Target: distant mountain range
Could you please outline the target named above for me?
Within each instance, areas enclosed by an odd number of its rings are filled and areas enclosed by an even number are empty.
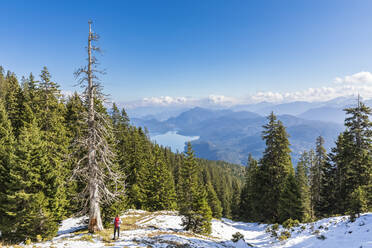
[[[310,102],[295,102],[283,104],[263,103],[247,105],[240,105],[234,106],[228,109],[210,109],[197,107],[186,110],[175,116],[165,120],[161,118],[156,118],[156,115],[139,118],[132,118],[132,123],[137,126],[146,126],[150,132],[159,134],[171,131],[177,131],[179,134],[187,136],[199,136],[200,138],[192,142],[193,147],[197,156],[203,158],[214,160],[222,160],[234,163],[246,164],[249,152],[256,158],[260,158],[266,146],[261,138],[262,127],[267,121],[266,117],[272,110],[287,128],[290,138],[293,160],[296,163],[301,153],[314,147],[316,137],[320,135],[324,137],[325,141],[325,146],[327,150],[334,146],[334,142],[340,132],[344,130],[343,122],[345,118],[343,110],[346,107],[355,105],[356,100],[348,98],[338,98],[327,102],[308,103]],[[365,101],[367,105],[372,106],[372,101]]]

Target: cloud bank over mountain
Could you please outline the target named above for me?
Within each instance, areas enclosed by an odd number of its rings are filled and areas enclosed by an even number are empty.
[[[156,106],[161,107],[167,107],[171,106],[176,107],[193,107],[197,106],[210,107],[229,107],[241,104],[249,104],[262,102],[283,103],[298,101],[305,101],[309,102],[322,101],[327,101],[338,97],[355,96],[359,94],[365,99],[372,99],[372,72],[362,71],[360,72],[342,77],[336,77],[332,83],[328,86],[315,88],[310,88],[301,91],[285,92],[273,92],[269,91],[263,92],[259,92],[243,97],[232,97],[221,95],[210,95],[204,98],[199,98],[183,96],[177,97],[167,96],[142,98],[142,100],[121,103],[128,109],[131,109]]]

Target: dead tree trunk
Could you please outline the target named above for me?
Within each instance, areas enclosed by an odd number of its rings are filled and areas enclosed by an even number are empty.
[[[74,172],[74,177],[78,178],[86,184],[85,189],[80,193],[80,197],[85,199],[83,213],[89,212],[89,223],[88,228],[90,232],[94,232],[103,230],[100,207],[102,203],[111,201],[117,196],[123,194],[123,191],[116,190],[123,187],[118,187],[118,184],[124,184],[123,177],[120,172],[113,169],[113,162],[114,155],[107,140],[111,136],[112,132],[111,123],[106,115],[99,112],[96,108],[97,102],[103,103],[105,100],[101,90],[101,85],[96,73],[103,73],[97,69],[97,60],[92,53],[100,50],[91,43],[98,40],[98,35],[92,32],[91,26],[92,22],[89,22],[89,31],[87,53],[88,51],[88,65],[81,68],[75,72],[75,76],[79,79],[79,83],[84,89],[83,96],[85,100],[86,114],[85,119],[87,126],[82,138],[78,140],[77,150],[85,152],[85,155],[79,160]]]
[[[90,178],[89,181],[89,201],[90,205],[89,210],[89,223],[88,228],[90,232],[94,232],[98,231],[103,230],[100,209],[100,194],[98,186],[99,181],[98,174],[98,170],[99,170],[96,158],[96,141],[94,133],[95,128],[94,109],[94,89],[93,85],[92,64],[92,46],[91,44],[93,37],[94,39],[91,28],[91,22],[89,22],[88,50],[88,87],[87,91],[88,95],[88,135],[90,138],[88,142],[88,154],[88,162]]]

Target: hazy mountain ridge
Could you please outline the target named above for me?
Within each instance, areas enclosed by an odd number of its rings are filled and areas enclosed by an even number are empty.
[[[222,160],[234,163],[246,164],[247,155],[251,152],[254,157],[259,158],[264,150],[265,145],[261,138],[262,127],[267,121],[266,117],[253,112],[243,111],[235,112],[229,109],[217,110],[213,110],[197,107],[182,113],[165,121],[136,119],[131,120],[134,125],[147,127],[151,133],[164,133],[168,131],[178,131],[178,133],[187,136],[201,136],[198,140],[192,142],[195,152],[198,157],[214,160]],[[343,129],[342,124],[303,119],[290,115],[279,115],[278,118],[284,123],[290,136],[291,147],[293,154],[294,161],[296,161],[302,151],[310,149],[314,146],[315,140],[317,136],[322,135],[326,140],[325,146],[328,150],[332,147],[337,136]]]
[[[244,104],[228,105],[205,103],[201,102],[196,105],[184,104],[173,104],[158,106],[142,106],[140,107],[127,109],[128,113],[132,118],[139,119],[148,119],[146,120],[154,119],[164,121],[170,118],[178,117],[180,114],[193,108],[202,108],[212,110],[231,110],[235,112],[246,111],[255,113],[264,116],[268,115],[272,111],[278,115],[293,115],[304,119],[325,121],[327,122],[331,121],[332,122],[343,123],[344,108],[355,105],[357,100],[355,96],[349,96],[347,97],[339,97],[328,101],[318,102],[297,101],[286,103],[258,102],[260,103]],[[372,99],[368,100],[363,100],[368,106],[372,107]],[[121,105],[125,107],[125,103]]]
[[[213,108],[194,107],[181,111],[178,115],[172,116],[165,121],[155,115],[142,118],[132,118],[132,123],[137,126],[144,126],[148,128],[151,133],[161,134],[170,131],[177,131],[179,134],[187,136],[199,136],[200,138],[192,142],[196,155],[202,158],[214,160],[224,160],[229,162],[245,164],[248,154],[251,153],[254,157],[259,158],[264,150],[265,145],[261,138],[262,126],[267,122],[266,117],[272,110],[284,124],[287,128],[290,138],[292,153],[294,162],[296,162],[301,152],[313,148],[317,136],[322,135],[325,140],[325,147],[329,150],[334,146],[334,142],[339,133],[344,130],[343,124],[345,117],[344,108],[356,105],[356,97],[339,97],[328,101],[320,102],[308,102],[300,101],[278,104],[267,102],[262,102],[253,104],[237,105],[226,108],[217,107]],[[372,106],[372,99],[363,101],[369,106]]]

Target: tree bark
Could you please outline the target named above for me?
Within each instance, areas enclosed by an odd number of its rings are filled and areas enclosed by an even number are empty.
[[[88,162],[90,178],[89,181],[89,223],[88,228],[90,232],[94,232],[98,231],[103,230],[100,209],[100,194],[98,184],[98,172],[99,170],[96,158],[96,151],[95,146],[96,142],[94,132],[94,126],[95,122],[94,117],[94,91],[92,69],[92,57],[91,52],[92,48],[91,43],[92,39],[91,22],[89,22],[88,52],[88,125],[89,139]]]

